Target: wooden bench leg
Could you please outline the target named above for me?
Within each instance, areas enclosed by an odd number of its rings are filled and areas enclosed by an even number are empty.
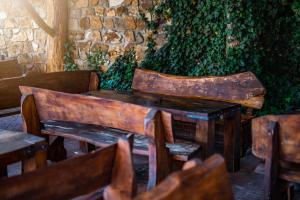
[[[205,159],[207,158],[214,153],[215,141],[215,122],[214,120],[210,120],[204,121],[206,120],[201,120],[197,122],[196,127],[195,139],[201,146],[201,159]]]
[[[48,159],[52,161],[58,162],[59,161],[65,160],[67,157],[67,152],[64,146],[64,138],[62,137],[57,137],[49,147],[48,152]]]
[[[0,163],[0,179],[2,177],[6,177],[8,175],[7,172],[7,166],[3,164]]]
[[[273,199],[271,200],[277,199],[280,194],[278,186],[279,184],[278,178],[279,152],[279,140],[278,123],[276,122],[270,122],[269,126],[268,127],[268,135],[266,155],[265,166],[264,187],[264,199],[267,200]]]
[[[240,168],[240,120],[241,114],[240,116],[240,111],[236,111],[236,113],[232,116],[224,119],[224,155],[226,162],[227,168],[229,172],[235,172],[239,170]]]

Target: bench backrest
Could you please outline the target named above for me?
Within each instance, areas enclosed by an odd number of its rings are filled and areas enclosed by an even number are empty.
[[[135,179],[131,154],[131,143],[122,138],[118,143],[82,156],[80,156],[66,160],[42,169],[14,177],[5,178],[0,180],[0,199],[5,200],[18,200],[16,199],[29,200],[54,200],[69,199],[94,192],[110,184],[110,187],[117,189],[119,192],[113,194],[119,197],[119,199],[130,199],[134,196]],[[132,142],[132,135],[129,140]]]
[[[187,164],[188,168],[182,171],[174,173],[167,178],[160,184],[151,191],[145,193],[138,196],[135,200],[187,200],[185,199],[194,200],[207,200],[211,199],[218,200],[233,200],[233,195],[231,186],[229,181],[229,177],[226,168],[224,160],[220,155],[213,155],[204,162],[199,164],[193,163],[189,164],[190,160]]]
[[[240,104],[247,107],[259,109],[262,108],[264,100],[265,90],[263,86],[253,73],[248,72],[227,76],[219,76],[197,77],[177,76],[164,74],[144,69],[136,69],[135,72],[132,87],[133,91],[137,93],[145,93],[152,94],[173,96],[185,98],[217,100]]]
[[[4,79],[0,80],[0,110],[12,108],[21,106],[20,105],[21,94],[19,88],[20,85],[27,86],[43,88],[58,91],[70,93],[81,93],[86,92],[90,90],[97,90],[99,82],[97,76],[97,74],[91,71],[77,71],[75,72],[66,72],[44,73],[28,75],[23,77],[19,77]]]
[[[296,163],[300,164],[300,114],[292,114],[288,115],[279,115],[277,116],[273,115],[263,116],[252,120],[252,128],[253,146],[252,144],[253,153],[258,157],[265,159],[267,154],[268,148],[268,138],[270,134],[269,126],[271,122],[277,122],[279,126],[279,141],[280,145],[279,149],[280,153],[280,160]]]
[[[40,121],[53,120],[74,122],[97,125],[119,129],[147,136],[150,138],[148,146],[149,158],[149,180],[148,187],[150,188],[154,186],[168,175],[170,167],[169,158],[169,153],[166,147],[166,135],[161,112],[150,108],[124,102],[96,97],[58,92],[49,90],[29,87],[24,86],[20,86],[20,90],[24,96],[22,96],[22,104],[21,111],[24,123],[24,131],[30,133],[40,135]]]
[[[0,59],[0,79],[7,78],[22,76],[24,72],[24,68],[20,65],[19,65],[17,60],[5,60],[1,61]]]

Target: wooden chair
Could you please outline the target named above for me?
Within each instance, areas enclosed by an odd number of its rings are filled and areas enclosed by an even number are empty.
[[[61,72],[49,73],[31,74],[21,77],[17,77],[4,79],[0,80],[0,117],[3,117],[20,113],[20,104],[21,94],[19,88],[20,85],[27,86],[38,87],[58,91],[70,93],[81,93],[90,91],[98,89],[99,81],[96,73],[91,71],[78,71],[74,72]]]
[[[202,163],[195,160],[190,161],[185,164],[183,171],[176,172],[169,176],[165,180],[152,190],[143,194],[139,195],[135,200],[200,200],[208,200],[212,199],[217,200],[234,200],[232,190],[227,171],[225,166],[224,159],[219,155],[213,155]]]
[[[64,161],[52,165],[36,171],[13,177],[5,178],[0,180],[0,199],[3,200],[41,200],[60,200],[78,197],[78,199],[101,199],[102,193],[100,189],[108,185],[109,185],[104,199],[123,199],[121,200],[131,199],[135,194],[135,176],[132,161],[131,150],[132,136],[128,136],[128,139],[120,139],[117,143],[96,151]]]
[[[133,92],[137,95],[152,95],[178,97],[197,100],[198,99],[202,99],[222,101],[240,104],[248,109],[241,119],[241,148],[244,154],[248,142],[247,139],[251,138],[250,123],[253,116],[253,109],[261,109],[264,102],[264,96],[266,92],[265,88],[263,86],[253,73],[247,72],[226,76],[189,77],[185,76],[177,76],[164,74],[153,71],[142,69],[136,69],[135,72],[132,87]],[[223,131],[218,131],[218,129],[222,129],[224,122],[220,121],[216,131],[218,136]],[[176,130],[178,130],[182,127],[179,123],[175,123]],[[190,124],[182,124],[186,128],[193,129]],[[180,131],[174,131],[180,137],[186,137],[181,135]],[[186,130],[186,132],[190,132],[190,130]],[[182,134],[187,134],[183,132]]]
[[[100,147],[104,147],[113,143],[120,137],[129,133],[135,133],[134,147],[133,152],[140,155],[149,155],[149,176],[148,189],[154,186],[169,174],[171,169],[171,158],[178,161],[185,161],[198,153],[200,149],[199,145],[189,142],[178,142],[172,143],[173,136],[166,134],[166,127],[171,126],[165,124],[170,121],[168,118],[169,114],[159,112],[153,109],[128,103],[82,95],[62,93],[48,90],[21,86],[20,88],[23,95],[22,100],[22,115],[24,122],[24,131],[32,134],[41,135],[60,136],[50,145],[48,153],[50,159],[56,161],[65,159],[66,155],[66,151],[63,146],[63,137],[74,139]]]
[[[1,61],[0,59],[0,79],[16,77],[19,77],[23,75],[25,71],[23,67],[20,65],[19,65],[17,60],[5,60]]]
[[[300,114],[292,114],[290,115],[278,115],[280,116],[270,115],[253,119],[252,125],[253,145],[252,149],[254,154],[258,157],[265,160],[265,173],[264,184],[265,194],[264,199],[283,199],[283,194],[290,199],[292,194],[288,183],[300,183]]]

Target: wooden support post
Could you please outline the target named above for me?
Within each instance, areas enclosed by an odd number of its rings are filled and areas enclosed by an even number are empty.
[[[271,121],[268,126],[268,135],[266,155],[265,166],[264,188],[264,199],[267,200],[273,200],[277,198],[278,194],[278,178],[279,156],[279,127],[277,122]]]
[[[240,127],[241,115],[240,110],[239,110],[235,112],[233,116],[227,117],[224,120],[224,156],[226,161],[227,169],[231,172],[235,172],[239,170],[240,168]]]
[[[198,121],[196,125],[196,130],[195,139],[201,146],[202,147],[201,152],[201,159],[205,159],[207,158],[214,153],[215,141],[215,120],[210,120],[204,121],[206,120],[200,120],[202,121]]]

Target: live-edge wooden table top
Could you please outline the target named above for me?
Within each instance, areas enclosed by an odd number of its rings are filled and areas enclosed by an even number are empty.
[[[186,99],[174,97],[164,96],[142,95],[144,96],[134,94],[130,92],[121,92],[113,90],[100,90],[96,91],[91,91],[83,94],[98,97],[106,99],[110,99],[138,105],[153,107],[163,110],[167,111],[171,111],[172,113],[185,114],[187,118],[198,120],[221,119],[227,115],[233,112],[239,111],[241,106],[238,104],[229,103],[220,101],[215,101],[199,99]]]

